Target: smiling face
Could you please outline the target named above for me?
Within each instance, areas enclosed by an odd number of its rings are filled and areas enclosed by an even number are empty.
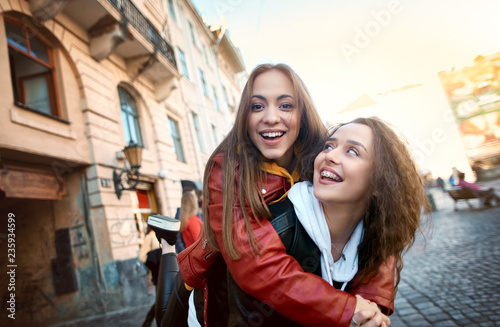
[[[324,203],[335,204],[352,204],[363,209],[368,200],[371,190],[371,185],[370,178],[373,166],[374,148],[373,132],[370,127],[362,124],[350,123],[339,128],[329,139],[326,143],[323,150],[316,158],[314,162],[314,175],[313,179],[314,187],[314,194],[317,199]]]
[[[280,166],[286,168],[291,162],[293,155],[293,146],[299,134],[301,113],[298,107],[292,82],[285,74],[278,70],[270,70],[257,76],[253,85],[251,99],[251,108],[248,120],[247,127],[249,136],[253,143],[266,159],[275,161]]]

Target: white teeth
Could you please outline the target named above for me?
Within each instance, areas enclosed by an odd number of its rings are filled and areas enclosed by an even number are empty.
[[[319,174],[323,177],[329,178],[332,179],[337,182],[341,182],[343,180],[340,177],[333,173],[328,171],[323,171]]]
[[[285,133],[282,132],[265,132],[267,133],[262,133],[261,135],[268,138],[280,137],[281,136]]]

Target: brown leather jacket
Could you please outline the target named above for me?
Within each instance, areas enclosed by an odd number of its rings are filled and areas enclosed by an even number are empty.
[[[221,164],[222,153],[214,157],[214,166],[208,182],[209,197],[208,206],[209,220],[221,252],[211,252],[203,236],[194,244],[178,255],[179,268],[186,284],[196,288],[206,289],[206,283],[209,268],[221,253],[234,281],[248,294],[265,303],[285,317],[305,326],[348,326],[353,315],[356,303],[354,294],[358,294],[386,309],[384,313],[392,313],[394,296],[394,261],[391,257],[380,269],[379,274],[366,285],[361,285],[347,293],[335,289],[319,276],[305,272],[294,258],[286,254],[286,249],[270,222],[266,219],[261,219],[259,224],[255,219],[251,219],[251,227],[260,246],[260,255],[254,256],[249,245],[241,207],[235,206],[235,220],[233,236],[241,256],[239,260],[232,260],[225,249],[222,237],[222,200],[223,196]],[[281,197],[291,186],[285,178],[267,173],[263,188],[264,200],[268,203]],[[251,211],[248,207],[244,208],[252,218]],[[205,322],[208,315],[205,311]]]

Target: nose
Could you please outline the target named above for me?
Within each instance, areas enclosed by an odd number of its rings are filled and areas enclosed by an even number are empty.
[[[273,107],[274,106],[269,106],[265,111],[264,113],[263,122],[273,125],[273,124],[277,124],[280,120],[279,111],[278,109]]]
[[[339,162],[339,155],[340,151],[339,147],[337,147],[327,152],[327,153],[325,157],[326,160],[335,164],[338,164]]]

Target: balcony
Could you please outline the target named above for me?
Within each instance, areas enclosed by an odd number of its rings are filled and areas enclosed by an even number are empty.
[[[173,49],[149,21],[137,8],[130,0],[108,0],[122,15],[125,19],[125,21],[129,23],[149,42],[153,45],[155,51],[158,51],[171,65],[177,69],[176,61],[174,51]]]
[[[158,87],[164,84],[171,84],[172,80],[180,77],[178,71],[173,47],[164,39],[160,33],[146,17],[134,4],[131,0],[72,0],[67,2],[61,12],[89,33],[90,41],[90,48],[91,56],[98,61],[104,60],[114,53],[126,60],[129,75],[134,79],[141,75],[147,77]]]

